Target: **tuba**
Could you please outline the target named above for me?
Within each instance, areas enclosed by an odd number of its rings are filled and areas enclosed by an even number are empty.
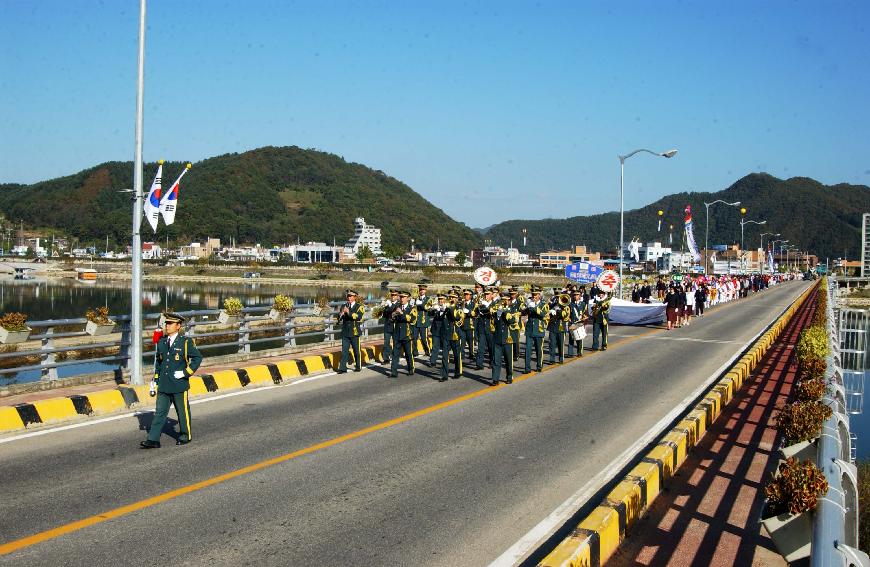
[[[568,294],[560,294],[558,297],[558,302],[560,306],[565,307],[569,305],[571,300]]]

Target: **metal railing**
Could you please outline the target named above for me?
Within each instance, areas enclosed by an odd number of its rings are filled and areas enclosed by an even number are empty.
[[[849,336],[841,336],[841,329],[852,331],[850,323],[843,327],[843,313],[836,319],[834,311],[836,281],[829,277],[826,320],[830,347],[825,378],[831,386],[822,401],[833,409],[833,415],[824,422],[818,442],[816,463],[825,475],[829,485],[827,493],[819,498],[813,516],[813,527],[810,560],[812,567],[819,567],[859,565],[865,567],[870,567],[870,558],[858,549],[858,528],[859,514],[857,469],[852,461],[854,436],[850,433],[847,391],[844,387],[843,357],[856,357],[857,353],[853,352],[859,344],[866,346],[863,335],[856,333]],[[841,350],[844,338],[847,347]],[[862,354],[861,365],[865,361]]]
[[[341,328],[336,316],[344,302],[319,303],[295,303],[292,311],[278,314],[273,320],[270,306],[245,307],[237,319],[222,323],[218,320],[221,310],[194,310],[176,312],[186,318],[185,334],[197,339],[199,350],[232,349],[240,355],[270,348],[288,348],[335,340]],[[128,314],[111,318],[116,324],[111,334],[105,335],[105,340],[81,341],[77,339],[91,336],[85,330],[86,318],[27,321],[32,331],[24,350],[11,350],[0,353],[0,361],[22,359],[27,362],[0,368],[0,375],[39,370],[42,380],[58,380],[58,368],[95,363],[116,363],[118,368],[130,371],[131,318]],[[374,318],[369,305],[361,322],[361,335],[365,337],[382,332],[382,325]],[[144,329],[155,329],[158,323],[161,313],[143,314]],[[142,338],[144,345],[143,358],[153,358],[154,350],[151,340],[151,330]],[[86,353],[108,349],[109,354],[65,360],[65,355]],[[38,349],[31,346],[30,341],[41,341]]]

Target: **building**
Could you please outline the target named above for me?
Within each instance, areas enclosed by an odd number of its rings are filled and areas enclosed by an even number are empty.
[[[218,253],[221,250],[220,239],[216,238],[208,238],[204,244],[197,242],[192,243],[186,246],[181,246],[179,250],[179,257],[192,259],[207,258]]]
[[[354,220],[355,226],[355,233],[345,246],[345,255],[356,255],[366,245],[374,255],[384,254],[381,248],[381,230],[371,225],[366,224],[364,217],[359,217]]]
[[[860,278],[870,277],[870,213],[864,213],[862,216],[861,258],[860,263]]]
[[[342,258],[343,248],[339,246],[331,246],[321,242],[308,242],[304,244],[293,245],[280,249],[280,253],[286,255],[290,256],[293,262],[308,263],[335,263],[340,262]]]
[[[540,253],[539,258],[540,266],[546,268],[564,268],[566,265],[577,262],[588,262],[597,263],[601,262],[601,257],[600,253],[587,251],[586,246],[574,246],[573,250],[563,250],[559,251],[551,250]]]
[[[162,258],[162,249],[157,243],[151,242],[143,242],[142,245],[142,256],[141,256],[143,260],[151,260],[158,259]]]

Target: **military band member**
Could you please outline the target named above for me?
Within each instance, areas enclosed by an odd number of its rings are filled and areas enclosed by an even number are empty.
[[[358,301],[358,294],[353,290],[348,289],[346,293],[347,302],[342,307],[337,316],[341,324],[342,353],[338,373],[346,373],[349,353],[352,349],[355,363],[355,372],[360,372],[362,360],[360,342],[360,325],[365,309],[362,303]]]
[[[531,373],[531,357],[533,351],[536,358],[536,369],[538,372],[542,371],[543,359],[543,342],[547,325],[548,307],[542,300],[542,293],[541,288],[533,286],[531,292],[531,297],[521,312],[528,317],[525,327],[526,344],[525,357],[525,373]]]
[[[474,337],[475,329],[474,325],[476,314],[472,291],[466,288],[463,292],[463,299],[460,304],[462,309],[463,317],[463,322],[459,332],[461,343],[461,351],[467,349],[469,362],[475,360],[475,344]]]
[[[521,317],[516,317],[515,321],[511,326],[511,335],[513,342],[513,361],[515,362],[519,359],[520,341],[520,334],[522,330],[522,322]],[[510,294],[510,301],[511,309],[516,313],[520,313],[521,307],[519,300],[519,289],[515,287],[511,287],[509,290]]]
[[[506,369],[506,382],[511,385],[513,378],[513,340],[511,336],[511,326],[520,315],[510,308],[510,293],[506,291],[501,294],[501,299],[494,301],[491,307],[492,317],[490,323],[493,345],[492,368],[492,377],[491,386],[499,384],[502,362]]]
[[[462,345],[461,334],[465,316],[457,293],[452,292],[447,295],[448,305],[446,308],[446,333],[449,338],[449,351],[453,356],[453,362],[454,370],[453,379],[461,378],[463,370],[462,355]],[[448,352],[445,350],[442,355],[441,378],[442,381],[446,380],[448,372]]]
[[[429,329],[431,325],[428,314],[429,311],[433,305],[431,298],[427,296],[428,285],[424,284],[418,284],[418,296],[414,303],[418,314],[417,320],[413,328],[413,340],[412,345],[414,356],[418,356],[418,346],[417,341],[421,341],[424,352],[427,356],[431,353],[429,338]]]
[[[549,335],[549,360],[551,364],[557,362],[564,363],[564,344],[565,336],[570,318],[570,310],[568,306],[570,298],[560,290],[553,290],[557,292],[551,300],[549,307],[549,321],[548,325]]]
[[[392,316],[394,325],[393,338],[393,350],[391,360],[391,377],[397,377],[399,360],[403,353],[406,359],[408,375],[413,375],[415,371],[413,351],[411,344],[413,340],[413,329],[417,319],[417,309],[411,301],[410,293],[402,291],[400,295],[401,304],[393,310]]]
[[[155,357],[154,380],[157,398],[154,416],[146,439],[139,444],[144,449],[160,448],[160,438],[168,413],[170,404],[174,405],[178,419],[180,432],[176,444],[187,444],[192,440],[190,408],[188,399],[189,379],[199,367],[203,358],[192,338],[184,336],[180,328],[185,320],[182,316],[169,312],[163,314],[165,325],[164,335],[157,341]]]
[[[607,350],[608,334],[608,317],[610,309],[610,300],[602,289],[597,289],[597,296],[591,306],[591,317],[593,324],[593,337],[592,350],[597,350],[600,344],[600,350],[604,351]],[[598,340],[600,335],[601,341]]]
[[[384,320],[384,337],[382,355],[384,365],[389,365],[393,347],[392,342],[394,327],[392,316],[392,312],[399,304],[399,292],[395,289],[390,289],[389,294],[389,298],[384,302],[383,309],[381,316]]]
[[[493,297],[493,291],[489,288],[485,288],[483,292],[483,296],[478,302],[476,307],[478,316],[475,322],[475,326],[477,334],[477,357],[476,361],[478,370],[483,369],[484,354],[485,352],[491,364],[494,357],[493,344],[493,336],[491,324],[492,316],[491,310],[494,304]]]
[[[449,337],[446,330],[447,325],[446,314],[447,305],[446,302],[446,295],[439,293],[436,297],[437,303],[433,304],[431,308],[428,312],[430,319],[430,329],[432,342],[431,355],[428,363],[430,367],[435,367],[440,353],[445,360],[449,354]],[[446,380],[446,369],[443,376]]]
[[[572,291],[573,298],[569,305],[570,313],[570,322],[571,326],[580,325],[584,325],[587,318],[587,304],[583,299],[583,293],[579,288]],[[576,356],[583,357],[583,348],[582,339],[578,341],[573,338],[573,333],[569,331],[568,336],[569,340],[568,357]],[[576,349],[577,353],[573,353]]]

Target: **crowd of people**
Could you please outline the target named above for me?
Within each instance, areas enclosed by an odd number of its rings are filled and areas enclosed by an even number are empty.
[[[475,285],[474,289],[455,288],[431,297],[426,284],[419,284],[414,291],[391,289],[387,298],[374,308],[373,315],[384,323],[383,364],[389,367],[389,377],[398,377],[399,361],[404,357],[407,374],[412,375],[416,372],[416,359],[423,356],[426,364],[439,369],[441,381],[462,376],[464,367],[472,365],[479,370],[490,367],[492,386],[500,383],[503,369],[506,383],[511,383],[517,363],[525,373],[543,370],[545,342],[550,364],[561,363],[567,358],[583,356],[587,327],[591,325],[591,350],[608,350],[608,317],[611,307],[611,295],[594,285],[588,287],[571,283],[562,288],[553,288],[546,298],[543,289],[532,285],[525,288]],[[734,300],[765,289],[790,276],[753,275],[749,276],[675,276],[635,284],[631,291],[632,301],[639,303],[664,303],[668,330],[690,323],[693,316],[703,316],[705,308]],[[365,308],[355,291],[347,289],[347,302],[339,311],[338,318],[342,326],[342,355],[338,373],[346,372],[352,351],[356,371],[360,370],[360,326]]]

